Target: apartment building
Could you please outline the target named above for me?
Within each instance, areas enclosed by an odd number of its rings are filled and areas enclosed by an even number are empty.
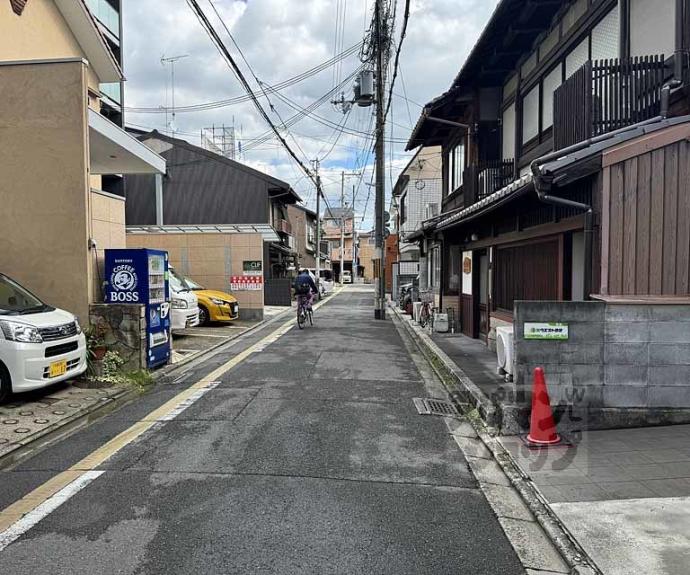
[[[3,175],[0,186],[3,208],[0,212],[0,270],[21,282],[46,301],[75,313],[86,323],[90,304],[102,300],[100,264],[104,249],[125,247],[124,198],[102,190],[110,175],[138,173],[162,174],[166,171],[165,160],[128,134],[100,112],[108,107],[101,87],[123,82],[123,73],[98,21],[83,0],[29,0],[25,2],[0,2],[0,165]]]
[[[352,272],[352,278],[359,277],[359,270],[356,261],[356,242],[354,226],[354,211],[348,207],[342,208],[327,208],[323,217],[323,239],[330,243],[330,257],[336,281],[340,281],[341,271],[341,255],[343,259],[343,270]],[[343,249],[341,254],[341,244]]]
[[[442,159],[440,146],[427,147],[420,147],[400,174],[393,189],[393,194],[397,215],[397,230],[400,237],[400,259],[404,261],[418,261],[420,257],[419,246],[413,242],[405,242],[406,238],[420,229],[424,221],[431,219],[440,213],[442,200]]]
[[[288,218],[294,235],[294,248],[296,256],[296,267],[316,268],[317,246],[316,236],[317,230],[317,213],[299,204],[294,204],[287,207]]]

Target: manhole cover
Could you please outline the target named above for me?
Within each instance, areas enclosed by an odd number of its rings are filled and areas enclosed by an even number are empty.
[[[20,411],[19,414],[21,416],[30,416],[34,414],[34,412],[32,411]]]
[[[39,424],[45,424],[49,423],[49,420],[47,419],[36,419],[35,418],[34,423]]]
[[[417,410],[420,415],[456,416],[460,415],[459,414],[455,406],[451,402],[434,399],[424,398],[414,398],[413,401]]]
[[[60,410],[54,410],[52,413],[56,415],[63,415],[67,412]]]
[[[77,408],[81,407],[81,405],[77,403],[71,403],[67,405],[71,408]]]
[[[18,422],[18,420],[14,419],[7,419],[2,421],[2,423],[6,425],[16,425]]]
[[[30,429],[28,428],[17,428],[13,431],[16,433],[21,434],[25,434],[30,432]]]

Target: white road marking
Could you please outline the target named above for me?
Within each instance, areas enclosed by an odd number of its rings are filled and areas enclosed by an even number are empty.
[[[71,498],[89,484],[102,475],[105,471],[87,471],[79,477],[39,505],[33,510],[21,518],[5,531],[0,534],[0,552],[8,546]]]

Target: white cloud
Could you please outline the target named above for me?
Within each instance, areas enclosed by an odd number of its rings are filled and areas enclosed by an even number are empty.
[[[176,104],[180,107],[241,96],[244,92],[184,0],[124,0],[124,65],[127,82],[125,95],[127,107],[156,107],[170,105],[169,71],[160,64],[161,56],[190,55],[176,65]],[[346,6],[342,45],[346,48],[361,40],[370,19],[371,0],[213,0],[258,78],[271,85],[314,67],[333,56],[338,6]],[[401,58],[403,83],[399,77],[395,92],[422,104],[448,89],[498,0],[413,0],[408,32]],[[178,113],[176,124],[180,136],[198,144],[201,128],[213,125],[235,125],[245,147],[255,138],[269,129],[250,102],[197,113]],[[274,138],[245,154],[243,161],[288,182],[314,207],[313,187]],[[340,198],[340,171],[363,165],[367,140],[356,135],[343,134],[322,166],[323,181],[331,206]],[[328,153],[334,139],[334,130],[311,118],[302,120],[293,127],[288,142],[305,162]],[[283,94],[304,108],[334,87],[333,67],[284,90]],[[393,139],[406,140],[421,108],[396,96],[392,105]],[[387,144],[387,163],[393,170],[386,178],[389,187],[409,158],[402,143],[394,144],[392,152]],[[127,114],[128,123],[165,130],[164,114]],[[366,133],[373,109],[355,108],[349,116],[347,128]],[[265,97],[260,100],[276,125],[296,112],[273,95],[270,99],[277,113],[271,112]],[[212,12],[209,0],[198,0],[248,77],[249,71]],[[315,112],[331,122],[340,123],[344,116],[328,102]],[[341,62],[338,76],[343,79],[361,64],[355,55]],[[363,212],[370,189],[362,184],[357,200],[357,212]],[[374,199],[370,197],[363,227],[371,225]],[[373,159],[371,155],[363,179],[369,181]],[[397,38],[404,3],[398,2]]]

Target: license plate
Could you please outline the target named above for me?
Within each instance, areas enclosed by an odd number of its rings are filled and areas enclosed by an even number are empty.
[[[49,377],[52,378],[57,377],[63,375],[67,372],[67,360],[63,360],[50,364],[49,369]]]

